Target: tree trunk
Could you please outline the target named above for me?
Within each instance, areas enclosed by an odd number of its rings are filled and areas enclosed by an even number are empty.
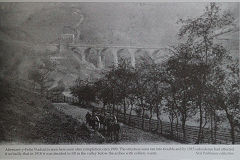
[[[178,134],[178,127],[179,121],[178,120],[178,116],[176,114],[176,136],[178,140],[179,135]]]
[[[144,129],[144,118],[145,110],[142,106],[142,127],[141,125],[142,129],[143,131]]]
[[[214,116],[213,114],[214,118],[213,116],[214,122],[214,139],[213,143],[216,144],[217,138],[216,140],[217,130],[217,125],[216,112],[214,110]]]
[[[234,122],[231,122],[231,132],[232,144],[235,144],[235,127]]]
[[[199,128],[198,135],[197,139],[196,144],[199,144],[202,138],[202,131],[203,117],[203,113],[201,101],[201,99],[200,97],[198,101],[199,111],[200,117]]]
[[[157,108],[156,107],[157,120],[158,120],[157,127],[157,133],[159,129],[160,118],[159,115],[159,111],[158,106],[156,106]],[[161,132],[160,132],[161,134],[163,133]]]
[[[227,118],[229,121],[230,126],[231,128],[230,132],[231,134],[232,144],[235,144],[235,126],[233,116],[227,113],[225,114],[227,114]]]
[[[170,121],[170,134],[172,138],[173,136],[173,122],[174,120],[173,113],[170,113],[169,119]]]
[[[124,122],[126,122],[126,97],[124,100]]]
[[[210,131],[211,139],[211,143],[213,143],[213,113],[211,111],[210,120]]]
[[[184,116],[182,116],[181,121],[182,121],[182,125],[183,137],[184,143],[186,140],[186,132],[185,128],[186,122],[186,117]]]
[[[130,102],[131,108],[130,107],[130,112],[128,122],[129,126],[131,122],[130,123],[131,119],[132,111],[133,107],[133,103]]]
[[[150,111],[149,124],[149,131],[153,130],[152,129],[151,125],[152,115],[152,107],[150,107]]]
[[[205,118],[204,116],[205,121],[202,127],[201,138],[201,142],[205,143],[204,142],[204,137],[205,139],[204,134],[205,136],[204,130],[208,122],[207,119],[207,114],[205,110]]]
[[[160,128],[160,132],[162,135],[163,128],[162,121],[159,116]]]

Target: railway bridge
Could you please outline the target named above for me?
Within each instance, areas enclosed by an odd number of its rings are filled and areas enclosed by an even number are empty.
[[[100,69],[105,68],[105,67],[115,65],[113,66],[118,66],[120,59],[124,59],[128,61],[131,65],[133,68],[137,64],[139,59],[144,56],[145,57],[151,57],[154,61],[167,59],[170,55],[171,54],[165,54],[170,51],[168,48],[165,48],[153,46],[128,46],[114,45],[92,44],[81,44],[77,43],[74,39],[74,35],[72,34],[62,34],[60,37],[58,44],[51,44],[58,48],[58,52],[60,56],[62,54],[65,52],[70,50],[77,54],[78,54],[82,61],[89,61],[93,63],[96,67]]]
[[[170,48],[165,48],[158,46],[131,46],[133,45],[127,46],[114,45],[92,44],[84,44],[80,43],[78,39],[75,36],[75,34],[66,34],[61,34],[57,40],[55,44],[50,45],[55,45],[58,49],[58,53],[61,54],[66,50],[71,50],[78,54],[81,57],[82,61],[90,61],[94,63],[97,68],[103,68],[111,65],[117,66],[120,59],[128,59],[133,67],[138,63],[138,59],[144,55],[150,57],[155,61],[163,61],[169,58],[172,52]],[[214,31],[212,38],[217,41],[225,40],[220,38],[227,34],[234,34],[235,32],[239,32],[239,27],[235,26],[227,27]],[[225,46],[230,50],[234,52],[238,53],[238,48],[237,48]],[[197,39],[194,41],[201,41],[201,39]],[[108,64],[109,60],[113,64]]]

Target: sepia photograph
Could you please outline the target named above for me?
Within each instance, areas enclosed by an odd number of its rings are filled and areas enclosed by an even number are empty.
[[[115,2],[14,2],[0,2],[0,145],[29,145],[43,145],[141,145],[146,144],[169,145],[206,145],[219,144],[229,145],[240,144],[240,102],[239,95],[240,91],[239,64],[239,2],[180,2]]]

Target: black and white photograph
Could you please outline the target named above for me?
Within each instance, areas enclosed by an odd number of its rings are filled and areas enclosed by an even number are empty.
[[[240,91],[239,64],[239,2],[114,2],[0,2],[0,145],[18,144],[51,145],[143,145],[147,144],[168,145],[206,145],[219,144],[229,145],[240,144],[240,102],[239,95]]]

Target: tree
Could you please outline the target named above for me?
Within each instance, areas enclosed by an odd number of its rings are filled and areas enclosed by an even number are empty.
[[[103,103],[105,107],[106,104],[111,105],[112,105],[112,112],[114,115],[115,111],[115,106],[116,106],[124,102],[124,111],[126,114],[125,97],[126,99],[128,80],[128,76],[127,69],[123,64],[118,66],[117,68],[113,66],[106,72],[105,72],[103,77],[101,77],[97,82],[96,80],[95,84],[97,91],[97,96]]]
[[[41,94],[43,93],[46,88],[46,82],[47,82],[49,77],[48,77],[51,72],[55,69],[55,64],[53,63],[48,59],[42,59],[41,63],[39,64],[34,64],[31,70],[29,71],[28,76],[29,79],[34,81],[34,83],[36,83],[40,85],[40,90]]]
[[[79,102],[84,105],[89,105],[91,101],[92,102],[95,102],[96,100],[96,91],[95,87],[93,83],[87,80],[85,80],[77,79],[76,81],[76,85],[70,88],[71,92],[74,96],[78,97]]]
[[[196,63],[197,62],[202,64],[205,66],[209,66],[216,59],[223,55],[218,55],[222,52],[216,52],[212,51],[223,47],[222,46],[214,44],[214,37],[217,35],[216,30],[229,26],[233,25],[234,17],[228,12],[221,12],[221,10],[216,3],[210,3],[210,5],[206,7],[204,13],[200,16],[196,18],[184,20],[180,19],[180,21],[183,25],[180,30],[179,35],[180,38],[186,38],[189,45],[192,46],[192,51],[197,59]],[[203,102],[204,94],[208,94],[203,92],[206,90],[201,90],[198,95],[196,104],[199,109],[200,118],[199,125],[199,129],[198,138],[196,144],[200,142],[202,136],[203,120]],[[200,78],[200,82],[201,86],[205,86],[207,82],[210,73],[208,69],[208,71],[202,75],[204,76]]]
[[[135,75],[134,70],[128,62],[129,61],[123,60],[125,59],[120,59],[119,62],[118,67],[114,70],[117,81],[116,81],[115,85],[117,89],[116,88],[116,92],[118,92],[117,96],[120,101],[122,101],[119,103],[123,105],[124,115],[125,119],[126,118],[126,114],[127,106],[126,102],[128,98],[132,98],[130,94],[132,94],[132,90],[134,86],[132,86],[132,82],[135,78]]]
[[[233,61],[224,69],[225,73],[224,80],[223,78],[224,83],[219,88],[218,97],[219,95],[218,101],[219,99],[219,105],[221,109],[225,112],[227,118],[230,125],[231,130],[230,131],[232,140],[232,144],[235,144],[235,131],[236,127],[239,123],[240,119],[240,97],[239,99],[240,88],[239,83],[240,85],[239,72],[239,63],[237,59],[235,62]]]
[[[141,107],[138,109],[142,111],[141,117],[142,121],[142,122],[141,126],[143,130],[144,128],[144,118],[145,112],[148,108],[149,98],[150,97],[149,94],[151,92],[150,90],[152,89],[151,84],[151,82],[149,82],[149,71],[151,64],[148,60],[150,59],[144,59],[146,58],[142,57],[138,66],[137,65],[136,73],[136,77],[134,80],[136,81],[134,82],[136,85],[136,91],[135,95],[137,104],[137,106]],[[152,104],[151,102],[150,104]]]
[[[160,117],[162,109],[162,101],[165,93],[168,86],[167,87],[168,84],[163,80],[165,79],[164,70],[163,66],[161,64],[157,63],[150,57],[149,57],[142,61],[142,68],[145,68],[144,77],[146,77],[146,89],[145,94],[146,99],[147,109],[150,110],[150,114],[149,127],[151,122],[153,112],[154,113],[156,113],[158,121],[157,126],[157,131],[159,128],[159,123],[161,127],[161,133],[162,131],[162,122]]]
[[[191,116],[195,114],[195,105],[194,101],[195,97],[193,93],[196,86],[194,85],[198,80],[199,72],[196,72],[197,68],[199,68],[199,66],[195,64],[193,60],[193,56],[191,53],[191,47],[187,44],[182,43],[177,46],[173,48],[174,55],[166,62],[165,67],[165,82],[169,84],[171,86],[169,87],[168,88],[168,92],[165,96],[168,101],[169,105],[170,104],[175,106],[169,106],[168,110],[170,111],[174,108],[178,110],[177,112],[180,114],[181,123],[183,134],[183,139],[186,140],[186,130],[185,128],[187,119],[191,117]]]

